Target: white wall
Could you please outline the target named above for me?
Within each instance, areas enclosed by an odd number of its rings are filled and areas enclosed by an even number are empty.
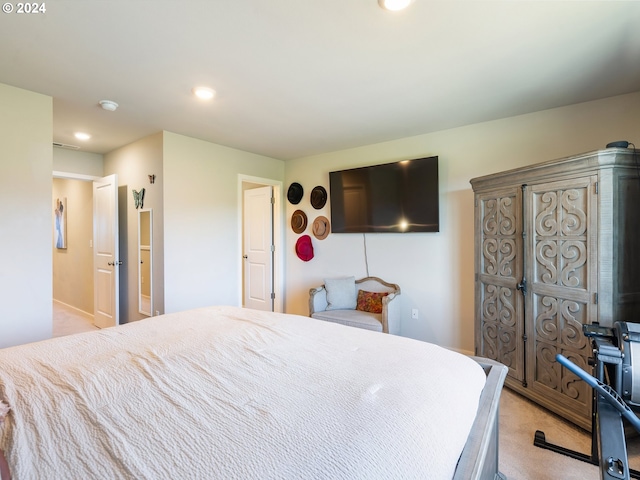
[[[435,155],[439,156],[441,229],[435,234],[366,234],[370,274],[401,285],[402,335],[431,342],[466,352],[472,352],[474,347],[474,249],[473,196],[469,180],[478,176],[602,148],[610,141],[625,139],[640,146],[640,92],[632,94],[545,111],[311,157],[286,162],[285,192],[291,182],[302,183],[306,197],[296,206],[287,203],[287,219],[299,207],[306,212],[311,226],[316,215],[330,216],[329,205],[318,211],[310,207],[309,194],[315,185],[323,185],[329,192],[328,173],[333,170]],[[363,234],[332,234],[321,242],[314,238],[309,227],[305,233],[312,235],[316,258],[304,263],[294,255],[294,246],[298,236],[287,228],[286,312],[308,315],[308,290],[330,276],[345,275],[365,276],[365,271]],[[411,308],[418,308],[420,315],[418,320],[411,319]]]
[[[153,310],[164,314],[164,274],[163,251],[164,247],[163,208],[163,187],[164,179],[162,174],[163,154],[163,133],[159,132],[108,153],[104,157],[104,175],[117,174],[119,187],[120,260],[124,262],[120,269],[120,322],[125,323],[147,317],[139,313],[138,296],[138,212],[135,205],[132,191],[145,189],[143,208],[153,210],[153,278],[154,300]],[[154,183],[150,184],[148,174],[156,175]]]
[[[280,181],[284,180],[284,161],[274,159],[218,145],[164,131],[163,166],[164,185],[165,297],[165,312],[173,312],[213,304],[239,305],[241,286],[241,241],[239,233],[241,217],[238,213],[239,186],[238,175],[246,175]]]
[[[53,213],[52,194],[52,101],[51,97],[0,84],[0,142],[2,146],[0,160],[0,205],[4,206],[0,227],[0,348],[50,338],[52,334],[52,220]]]
[[[101,177],[104,175],[103,170],[103,155],[78,150],[71,150],[54,146],[53,151],[53,171],[58,172],[71,173],[91,177]]]

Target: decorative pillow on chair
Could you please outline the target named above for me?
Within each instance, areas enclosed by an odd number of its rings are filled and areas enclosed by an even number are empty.
[[[356,309],[362,311],[373,313],[382,313],[383,307],[382,301],[383,297],[387,296],[389,292],[369,292],[361,290],[358,290],[357,301],[357,305]]]
[[[355,277],[344,277],[340,278],[329,278],[324,280],[325,288],[327,292],[327,299],[328,305],[326,310],[341,310],[350,309],[352,310],[356,308],[356,296]]]

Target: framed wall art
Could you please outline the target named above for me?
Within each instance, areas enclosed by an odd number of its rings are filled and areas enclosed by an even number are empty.
[[[62,198],[57,198],[54,205],[55,225],[54,237],[55,247],[59,249],[67,249],[67,234],[66,230],[67,220],[67,197]]]

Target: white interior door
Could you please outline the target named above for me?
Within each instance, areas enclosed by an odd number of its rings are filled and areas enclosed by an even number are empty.
[[[269,311],[273,311],[274,307],[273,288],[273,263],[274,253],[273,230],[273,186],[266,186],[244,191],[243,213],[244,217],[244,296],[243,303],[245,307]]]
[[[119,293],[118,268],[120,263],[118,259],[118,215],[117,176],[114,174],[93,182],[93,233],[94,255],[94,322],[97,327],[104,328],[119,325]]]

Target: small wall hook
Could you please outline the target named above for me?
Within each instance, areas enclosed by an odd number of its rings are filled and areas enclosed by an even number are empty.
[[[151,174],[147,176],[149,177],[150,184],[154,184],[155,182],[156,175],[155,174]]]

